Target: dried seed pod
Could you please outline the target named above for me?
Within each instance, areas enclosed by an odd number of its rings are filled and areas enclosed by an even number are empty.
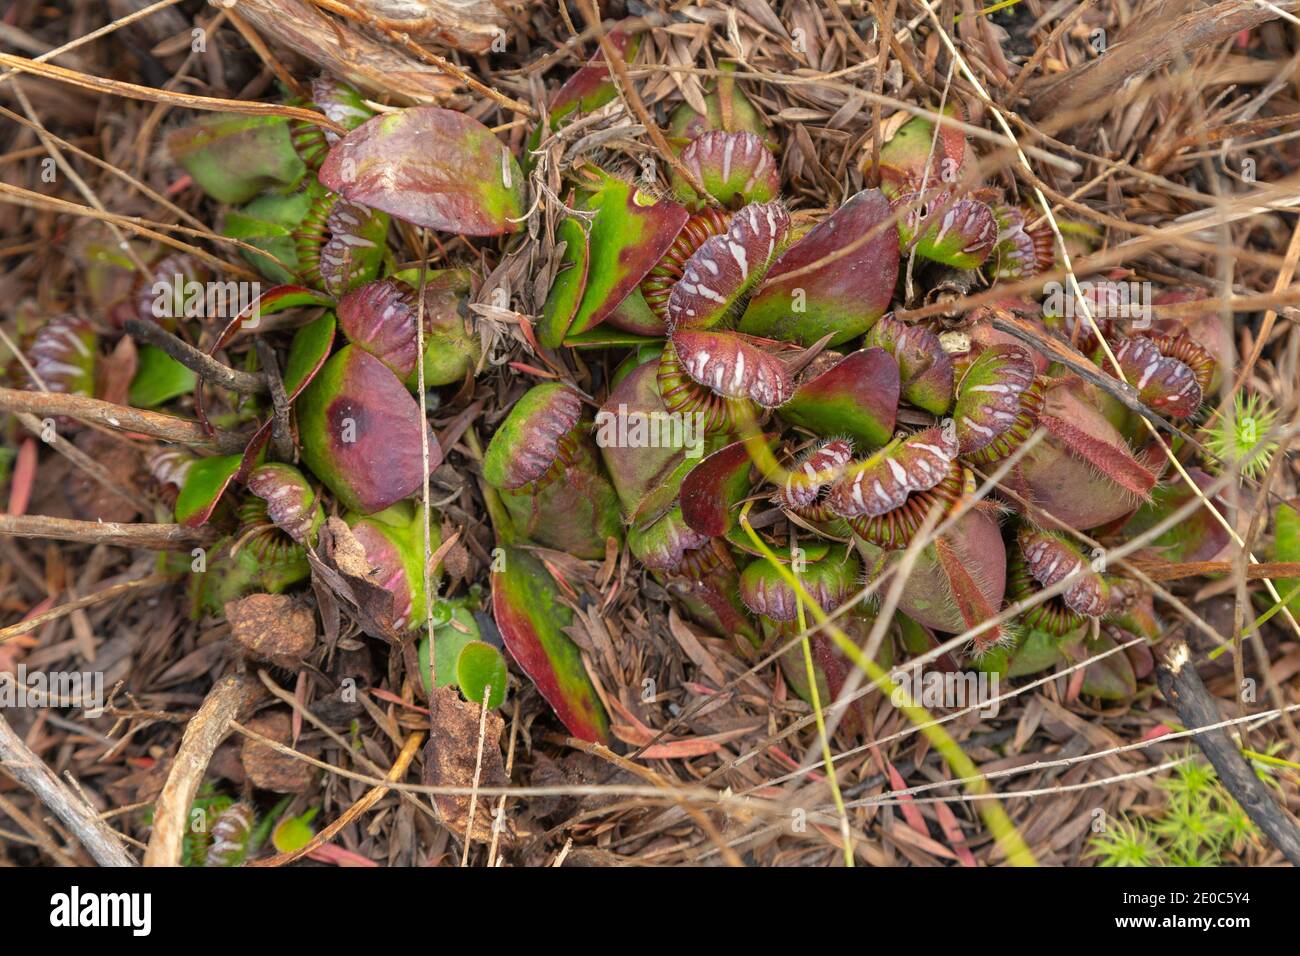
[[[967,367],[958,386],[953,418],[961,455],[975,455],[998,443],[996,458],[1002,458],[1027,437],[1022,417],[1033,411],[1034,400],[1025,396],[1036,381],[1034,362],[1028,351],[1016,345],[1003,345],[985,349]],[[1032,420],[1027,423],[1030,431],[1034,425]]]
[[[1142,401],[1153,410],[1177,418],[1187,418],[1193,415],[1201,405],[1203,394],[1202,387],[1193,368],[1175,356],[1165,354],[1156,340],[1142,336],[1118,336],[1113,353],[1126,380],[1136,388]],[[1115,369],[1106,361],[1103,366],[1113,374]],[[1176,342],[1166,340],[1166,347],[1173,348]]]
[[[683,165],[692,171],[705,190],[722,204],[729,205],[770,201],[779,195],[779,177],[774,157],[757,135],[748,131],[711,130],[703,133],[689,143],[679,156]],[[678,198],[685,202],[699,201],[692,188],[687,186],[678,191]]]
[[[779,203],[750,203],[734,215],[725,234],[709,237],[691,256],[685,264],[682,277],[672,289],[667,304],[666,319],[670,331],[685,329],[707,329],[725,319],[737,303],[764,275],[783,244],[789,228],[789,215]]]
[[[315,616],[309,607],[286,595],[258,593],[227,603],[225,610],[230,627],[232,639],[243,655],[258,661],[266,661],[286,669],[298,669],[315,646],[317,634]]]
[[[1104,579],[1097,573],[1076,546],[1061,535],[1027,526],[1019,533],[1018,542],[1028,568],[1035,580],[1045,589],[1072,577],[1072,582],[1061,594],[1064,603],[1076,613],[1091,617],[1100,617],[1106,611],[1109,603],[1109,588]]]
[[[807,509],[815,508],[825,489],[837,480],[852,459],[853,447],[851,440],[838,438],[828,440],[811,448],[790,468],[785,482],[771,498],[772,502],[780,507],[791,509],[801,514],[807,514]]]
[[[666,320],[668,301],[673,288],[682,277],[686,263],[706,240],[726,232],[731,219],[731,215],[710,207],[690,217],[683,226],[677,237],[662,257],[641,282],[640,288],[647,305],[660,320]]]
[[[97,338],[93,327],[86,321],[70,313],[64,313],[51,318],[36,334],[28,352],[33,369],[49,391],[90,396],[94,394]]]
[[[221,812],[210,828],[210,842],[203,865],[207,867],[233,867],[242,865],[247,855],[255,818],[254,810],[250,804],[242,801],[232,804]]]
[[[672,345],[685,371],[694,381],[726,399],[751,401],[763,407],[772,408],[784,404],[793,395],[793,383],[784,363],[738,334],[719,332],[679,329],[672,335]]]
[[[893,355],[899,366],[902,397],[908,402],[936,415],[943,415],[952,403],[954,384],[954,365],[952,357],[943,347],[938,335],[923,325],[902,322],[891,315],[884,315],[872,328],[865,339],[865,345],[879,347]]]

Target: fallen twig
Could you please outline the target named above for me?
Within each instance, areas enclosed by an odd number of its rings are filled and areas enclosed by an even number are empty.
[[[1241,753],[1239,746],[1221,729],[1195,735],[1194,739],[1215,769],[1221,782],[1259,828],[1293,865],[1300,866],[1300,827],[1273,798]],[[1162,693],[1178,713],[1182,723],[1193,729],[1218,723],[1221,719],[1215,702],[1206,689],[1190,659],[1190,652],[1186,643],[1180,640],[1168,650],[1157,671],[1157,680]]]
[[[230,675],[215,684],[203,704],[187,726],[167,780],[155,805],[153,829],[143,861],[144,866],[180,866],[184,836],[189,826],[191,805],[214,752],[231,730],[231,724],[244,700],[247,682],[243,675]]]
[[[0,764],[19,782],[28,788],[70,828],[90,855],[102,866],[129,867],[137,865],[122,844],[120,837],[99,817],[98,812],[56,777],[46,764],[24,743],[0,714]]]

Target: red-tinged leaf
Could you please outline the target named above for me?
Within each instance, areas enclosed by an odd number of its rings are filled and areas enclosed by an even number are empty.
[[[949,844],[957,858],[964,867],[976,868],[978,864],[973,854],[968,847],[966,838],[955,816],[946,803],[938,802],[934,806],[940,825]]]
[[[775,158],[764,145],[760,137],[749,131],[728,132],[715,130],[703,133],[686,146],[681,155],[682,164],[693,172],[706,191],[719,202],[732,207],[754,202],[765,203],[778,197],[780,184]],[[682,182],[677,189],[677,196],[684,202],[698,202],[699,198],[690,186]]]
[[[937,132],[933,122],[926,117],[914,116],[900,127],[884,145],[879,156],[882,190],[892,199],[910,188],[918,188],[923,179],[927,186],[957,183],[971,154],[967,146],[965,134],[954,126],[940,122]],[[964,113],[956,103],[947,103],[944,111],[946,115],[964,119]]]
[[[672,337],[672,342],[683,367],[694,381],[729,399],[749,399],[761,406],[770,408],[782,405],[789,400],[793,392],[793,383],[784,362],[736,333],[679,329]]]
[[[178,522],[188,527],[198,527],[206,523],[239,469],[242,461],[242,455],[232,455],[199,459],[190,466],[176,502],[175,515]]]
[[[672,421],[661,397],[657,379],[659,362],[651,361],[636,366],[619,382],[597,414],[597,428],[615,426],[615,436],[602,436],[598,430],[597,441],[602,459],[625,511],[630,514],[639,512],[648,495],[655,489],[665,486],[684,460],[686,441],[685,428],[680,429],[682,444],[663,443],[642,445],[638,442],[618,440],[617,427],[621,421],[628,427],[634,422]]]
[[[666,319],[669,329],[707,329],[726,318],[740,299],[762,278],[783,243],[789,228],[789,215],[779,203],[753,203],[741,210],[732,218],[726,233],[712,236],[703,242],[685,263],[682,277],[671,290],[666,307]]]
[[[1137,689],[1137,679],[1128,657],[1122,653],[1113,653],[1088,665],[1082,673],[1081,691],[1085,695],[1103,700],[1126,700],[1132,698]],[[1104,629],[1095,637],[1085,637],[1070,649],[1071,656],[1077,661],[1094,657],[1111,650],[1118,646],[1114,638]]]
[[[230,343],[238,331],[253,331],[260,327],[260,318],[286,309],[315,307],[332,308],[335,300],[329,295],[303,286],[286,284],[275,286],[263,293],[225,325],[207,352],[210,356]]]
[[[779,256],[750,302],[738,328],[745,333],[794,341],[809,347],[831,333],[831,348],[866,332],[885,313],[893,296],[899,261],[898,234],[887,199],[876,189],[859,192]]]
[[[995,555],[979,554],[965,547],[965,540],[959,536],[939,536],[934,545],[939,565],[945,575],[949,593],[963,624],[962,631],[972,628],[996,617],[1004,596],[1005,584],[1005,550],[999,547]],[[982,632],[972,640],[977,654],[988,650],[1006,641],[1009,636],[1004,624],[999,624]],[[969,515],[980,514],[972,511]]]
[[[565,118],[576,113],[589,113],[611,101],[618,95],[601,47],[597,47],[587,64],[573,73],[551,98],[548,109],[551,129],[558,129]],[[607,32],[607,38],[628,64],[632,62],[639,48],[641,38],[639,34],[631,35],[616,29]]]
[[[674,241],[689,215],[685,207],[670,201],[657,201],[631,184],[612,177],[606,179],[581,206],[595,213],[588,232],[589,262],[582,298],[570,324],[564,329],[559,322],[541,329],[539,338],[546,347],[557,347],[566,335],[578,335],[603,323],[629,297]]]
[[[904,794],[899,797],[899,806],[906,822],[916,832],[929,838],[929,831],[924,818],[911,795]],[[908,789],[905,781],[892,762],[886,760],[887,773],[890,781],[891,789],[895,791],[903,791]]]
[[[1229,533],[1213,516],[1208,508],[1203,505],[1150,542],[1149,547],[1154,548],[1161,559],[1173,562],[1198,562],[1211,560],[1229,544]],[[1143,504],[1123,527],[1123,533],[1128,537],[1136,537],[1156,525],[1197,496],[1180,476],[1172,483],[1154,488],[1151,500]],[[1215,480],[1199,468],[1189,467],[1186,471],[1204,494]],[[1214,496],[1209,499],[1222,509],[1224,504]],[[1285,509],[1278,507],[1277,514],[1282,515]]]
[[[173,160],[184,167],[202,189],[219,202],[233,205],[245,202],[267,189],[292,187],[301,180],[306,170],[291,141],[289,120],[281,116],[220,113],[204,117],[190,125],[176,130],[167,137],[167,149]]]
[[[290,401],[296,399],[325,364],[333,344],[336,324],[333,313],[327,313],[302,327],[296,332],[287,357],[283,377],[285,391]]]
[[[493,613],[505,647],[573,735],[583,740],[609,742],[608,719],[583,664],[579,649],[563,631],[572,624],[572,610],[561,601],[554,581],[540,562],[527,552],[501,542],[503,549],[503,570],[491,574]]]
[[[750,491],[753,463],[746,445],[743,441],[733,443],[705,457],[686,476],[681,483],[680,500],[683,517],[689,527],[703,534],[715,537],[725,535],[735,524],[734,506]]]
[[[824,436],[849,435],[862,450],[881,446],[890,440],[895,426],[900,394],[899,366],[893,357],[880,348],[870,348],[851,353],[842,358],[836,353],[822,353],[810,364],[790,399],[780,410],[780,415],[788,421]]]
[[[424,105],[377,116],[352,131],[333,147],[320,170],[320,182],[347,199],[420,226],[463,235],[492,236],[515,231],[525,211],[524,178],[516,160],[487,126],[462,113]]]
[[[902,506],[912,493],[933,489],[949,475],[958,450],[941,428],[931,428],[911,436],[898,444],[884,449],[863,462],[848,467],[829,492],[827,503],[833,512],[844,517],[880,516]]]
[[[1163,354],[1155,341],[1145,336],[1121,336],[1113,352],[1126,381],[1136,388],[1143,403],[1156,412],[1174,418],[1189,418],[1200,407],[1203,396],[1201,386],[1193,369],[1177,358]],[[1107,362],[1103,367],[1113,374],[1114,370]]]
[[[442,461],[442,451],[432,430],[421,418],[419,406],[392,371],[364,350],[350,344],[330,359],[300,397],[297,412],[304,464],[349,508],[365,513],[376,512],[416,492],[423,479],[420,428],[426,429],[430,471]]]

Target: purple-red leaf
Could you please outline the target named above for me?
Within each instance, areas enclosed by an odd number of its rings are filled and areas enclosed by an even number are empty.
[[[887,309],[894,293],[899,261],[898,233],[887,201],[877,189],[859,192],[780,255],[750,302],[738,328],[744,333],[794,341],[809,347],[829,333],[831,347],[865,333]]]
[[[463,235],[492,236],[515,231],[525,211],[524,178],[516,160],[491,130],[473,118],[455,111],[424,106],[376,116],[348,134],[331,150],[319,173],[321,183],[345,198],[421,226]]]

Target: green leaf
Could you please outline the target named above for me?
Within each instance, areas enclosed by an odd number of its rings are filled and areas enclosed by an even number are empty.
[[[539,339],[543,345],[553,348],[559,346],[566,336],[584,333],[605,321],[635,289],[648,272],[655,266],[675,239],[688,218],[686,208],[672,201],[658,201],[627,182],[609,176],[581,206],[595,213],[588,236],[588,263],[585,285],[580,302],[569,324],[564,327],[558,301],[552,319],[539,330]]]
[[[197,381],[196,374],[155,346],[145,345],[139,349],[137,370],[129,388],[128,399],[131,405],[140,408],[153,408],[181,395],[192,392]]]
[[[460,605],[452,606],[447,602],[437,601],[434,608],[435,622],[433,643],[435,662],[435,686],[440,687],[457,684],[456,663],[461,651],[467,644],[480,639],[481,633],[474,615],[466,608]],[[417,649],[417,654],[422,681],[426,693],[430,691],[429,682],[430,663],[429,658],[430,641],[427,635],[421,639]],[[440,607],[446,609],[451,616],[439,626],[437,616]]]
[[[179,493],[175,508],[175,515],[178,522],[189,527],[197,527],[206,523],[238,470],[244,456],[236,454],[225,456],[211,457],[198,460],[191,465],[184,484]]]
[[[504,703],[508,682],[507,666],[500,652],[490,644],[480,641],[471,641],[463,647],[456,661],[456,680],[461,691],[468,701],[482,704],[487,695],[486,705],[490,709],[495,709]]]
[[[332,313],[327,313],[297,330],[291,344],[283,376],[285,391],[291,401],[296,398],[320,370],[329,355],[335,337],[336,319]]]
[[[312,808],[300,816],[285,818],[276,825],[272,833],[272,844],[279,853],[290,853],[298,851],[308,844],[316,833],[309,823],[318,813],[318,808]]]

